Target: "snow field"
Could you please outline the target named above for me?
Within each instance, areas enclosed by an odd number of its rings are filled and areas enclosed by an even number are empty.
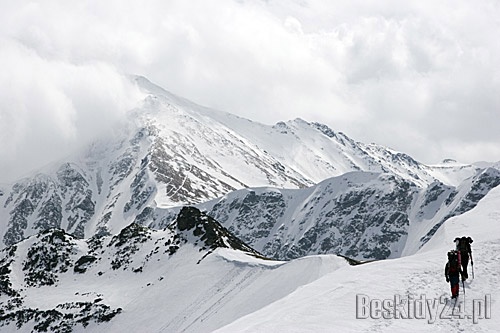
[[[341,268],[305,285],[283,298],[216,331],[219,332],[413,332],[428,332],[432,331],[455,332],[497,332],[500,325],[500,318],[496,311],[500,297],[499,285],[500,281],[500,237],[498,230],[500,219],[500,188],[495,188],[474,209],[467,213],[446,222],[435,235],[417,254],[406,257]],[[469,265],[469,279],[465,284],[465,297],[462,289],[459,301],[464,302],[462,318],[457,310],[454,317],[448,303],[441,304],[441,296],[450,297],[449,285],[444,278],[444,269],[447,251],[454,247],[453,238],[468,234],[474,239],[473,250],[475,279],[472,279],[472,270]],[[411,308],[398,319],[394,313],[387,313],[387,320],[371,309],[379,318],[357,319],[357,295],[366,295],[371,300],[394,300],[395,296],[405,299],[425,299],[430,305],[425,307],[424,317],[419,319],[410,317],[415,314]],[[489,299],[492,301],[488,304],[491,315],[489,319],[485,318],[487,314],[477,312],[480,301]]]

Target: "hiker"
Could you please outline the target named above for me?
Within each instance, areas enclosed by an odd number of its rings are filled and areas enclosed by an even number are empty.
[[[459,294],[459,284],[460,276],[462,276],[462,282],[464,277],[462,273],[460,262],[460,256],[459,251],[455,250],[448,251],[448,261],[445,266],[445,275],[446,281],[450,283],[451,291],[452,295],[452,299],[457,298]]]
[[[460,253],[460,261],[461,263],[464,280],[468,278],[467,265],[468,267],[469,257],[471,260],[472,264],[473,264],[471,248],[471,245],[470,245],[473,241],[471,237],[462,236],[464,237],[459,237],[455,238],[456,248]]]

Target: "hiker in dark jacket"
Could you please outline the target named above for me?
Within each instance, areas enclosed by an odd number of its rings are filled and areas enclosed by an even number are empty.
[[[469,237],[463,236],[462,238],[458,237],[455,239],[456,247],[457,250],[460,251],[460,261],[461,263],[464,280],[468,278],[468,276],[467,267],[469,262],[469,258],[472,260],[471,244],[473,241],[471,237]]]
[[[452,298],[457,298],[459,294],[459,286],[460,276],[462,276],[462,281],[464,278],[461,268],[459,251],[453,250],[448,252],[448,261],[445,266],[445,275],[446,281],[450,283]]]

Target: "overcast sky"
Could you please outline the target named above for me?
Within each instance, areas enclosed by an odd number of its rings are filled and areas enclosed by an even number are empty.
[[[423,163],[432,164],[449,157],[462,162],[500,161],[500,1],[425,1],[249,0],[51,1],[0,1],[0,182],[67,154],[79,144],[106,130],[129,109],[134,106],[140,96],[123,74],[136,74],[145,76],[169,91],[204,105],[268,124],[296,118],[322,122],[358,141],[378,143],[406,153]]]

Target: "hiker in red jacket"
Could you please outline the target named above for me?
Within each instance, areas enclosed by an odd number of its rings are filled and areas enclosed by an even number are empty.
[[[460,252],[456,250],[452,250],[448,252],[448,261],[445,266],[445,275],[446,281],[450,283],[451,291],[452,295],[452,299],[457,298],[459,294],[459,288],[460,276],[462,276],[462,281],[464,280],[464,276],[461,269],[460,258]]]

